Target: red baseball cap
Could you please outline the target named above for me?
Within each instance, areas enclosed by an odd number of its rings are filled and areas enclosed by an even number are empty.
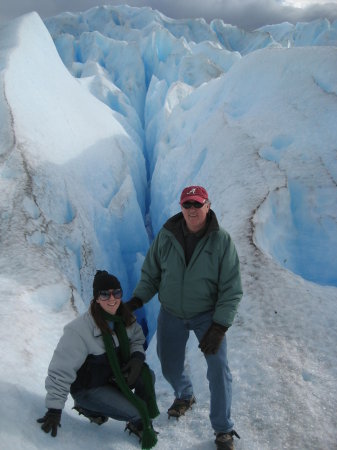
[[[182,204],[188,201],[196,201],[202,204],[204,204],[208,199],[208,194],[205,188],[204,188],[200,186],[190,186],[185,188],[184,188],[181,194],[180,200],[180,204]]]

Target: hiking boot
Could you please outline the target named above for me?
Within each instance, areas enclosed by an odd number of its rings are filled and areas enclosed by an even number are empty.
[[[142,436],[143,426],[142,421],[138,421],[136,422],[129,422],[127,423],[125,428],[124,431],[129,431],[129,435],[131,434],[135,434],[139,439],[140,443],[141,442]]]
[[[233,430],[227,433],[221,433],[223,432],[216,433],[216,437],[215,442],[217,450],[234,450],[234,443],[233,436],[235,436],[240,439],[240,436],[235,432],[237,431]]]
[[[193,404],[197,402],[194,396],[193,396],[189,399],[180,399],[176,398],[173,403],[168,410],[168,417],[176,417],[177,419],[183,415],[184,415],[187,410],[191,409]]]
[[[127,423],[125,428],[124,431],[129,431],[129,436],[130,434],[134,434],[139,438],[139,442],[141,442],[143,433],[143,424],[141,420],[140,420],[136,422],[129,422]],[[154,430],[156,434],[160,434],[158,432]],[[153,428],[152,423],[151,421],[151,426],[153,430]]]
[[[109,417],[102,415],[98,415],[95,413],[91,411],[85,409],[77,405],[73,405],[75,406],[71,409],[76,409],[74,410],[78,411],[79,415],[83,415],[89,419],[91,421],[89,422],[96,423],[97,425],[101,425],[104,423],[108,421]]]

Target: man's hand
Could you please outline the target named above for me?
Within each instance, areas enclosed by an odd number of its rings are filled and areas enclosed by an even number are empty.
[[[205,355],[216,354],[220,346],[222,341],[225,334],[228,329],[228,327],[221,325],[217,323],[213,322],[204,335],[199,343],[199,347]]]
[[[129,301],[124,303],[125,306],[132,312],[139,308],[140,308],[144,305],[143,304],[142,300],[137,297],[132,297]]]
[[[49,433],[51,430],[51,435],[52,437],[56,437],[57,433],[57,429],[62,425],[60,423],[62,410],[60,409],[48,409],[48,410],[43,418],[37,419],[37,422],[42,424],[41,428],[44,432]]]

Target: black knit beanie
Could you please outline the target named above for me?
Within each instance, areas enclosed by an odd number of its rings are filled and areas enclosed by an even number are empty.
[[[121,289],[121,286],[119,280],[113,275],[104,270],[97,270],[97,271],[94,278],[93,285],[93,294],[94,298],[98,297],[100,291],[112,289]]]

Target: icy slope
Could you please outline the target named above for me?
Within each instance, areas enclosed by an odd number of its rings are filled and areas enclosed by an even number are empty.
[[[292,273],[289,269],[321,284],[336,284],[337,250],[337,162],[335,156],[337,104],[337,48],[321,48],[265,49],[250,54],[238,61],[224,76],[201,87],[185,97],[171,111],[165,103],[166,120],[154,147],[156,160],[151,187],[151,213],[155,233],[176,207],[175,201],[183,185],[197,181],[208,186],[211,199],[223,226],[230,231],[237,245],[241,259],[245,293],[235,326],[229,331],[230,356],[235,382],[235,415],[239,429],[250,430],[247,442],[237,444],[237,448],[258,449],[288,449],[321,448],[322,438],[327,448],[335,448],[334,388],[336,351],[333,347],[337,336],[337,329],[333,318],[336,313],[336,288],[315,285]],[[315,424],[319,422],[324,434],[320,439]],[[192,371],[197,365],[197,353],[191,360]],[[161,209],[162,202],[172,205],[170,209]]]
[[[103,266],[118,274],[126,286],[134,279],[133,265],[136,261],[136,253],[145,251],[147,247],[147,236],[144,226],[146,177],[145,172],[145,163],[139,142],[131,138],[117,119],[113,111],[86,91],[66,70],[42,21],[35,13],[21,18],[1,31],[1,42],[7,42],[7,47],[1,49],[2,83],[1,120],[1,190],[2,218],[1,223],[3,276],[20,270],[22,282],[35,288],[41,284],[64,280],[71,290],[75,288],[80,293],[88,291],[94,266]],[[127,249],[124,243],[124,232],[128,237]],[[41,281],[41,271],[46,272]],[[120,263],[125,260],[129,266]]]

